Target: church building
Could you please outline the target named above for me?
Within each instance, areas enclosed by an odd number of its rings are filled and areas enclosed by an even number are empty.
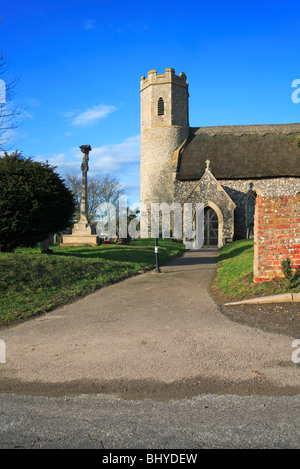
[[[254,215],[257,196],[294,196],[300,192],[300,149],[298,145],[300,136],[300,123],[261,125],[244,125],[205,127],[189,127],[189,97],[187,77],[183,72],[177,76],[172,68],[166,68],[164,74],[158,74],[155,70],[151,70],[147,77],[143,76],[140,81],[141,113],[141,203],[147,206],[154,202],[180,203],[182,205],[188,203],[204,205],[204,220],[205,224],[204,245],[220,247],[230,241],[253,236]],[[198,216],[195,207],[194,220]]]

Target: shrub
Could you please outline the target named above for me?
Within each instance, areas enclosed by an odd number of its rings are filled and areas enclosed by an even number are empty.
[[[71,225],[75,209],[75,203],[73,195],[56,172],[54,167],[44,163],[34,161],[30,158],[25,158],[17,151],[9,155],[5,152],[4,156],[0,158],[0,251],[12,251],[19,246],[31,247],[45,239],[50,235],[61,231]]]
[[[291,262],[289,258],[287,258],[281,262],[282,270],[284,275],[287,280],[291,280],[292,278],[292,267]]]

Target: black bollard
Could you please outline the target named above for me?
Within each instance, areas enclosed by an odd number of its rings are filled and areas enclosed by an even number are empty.
[[[159,261],[158,248],[159,250],[158,245],[158,238],[155,238],[155,250],[156,266],[156,273],[161,273],[159,266]]]

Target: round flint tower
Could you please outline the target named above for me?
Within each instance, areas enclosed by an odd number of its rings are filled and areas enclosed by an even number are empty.
[[[164,74],[157,74],[156,70],[149,71],[147,79],[143,76],[140,81],[141,109],[141,161],[140,168],[141,190],[141,203],[147,206],[152,202],[164,202],[171,203],[173,199],[173,188],[172,165],[173,154],[187,137],[189,128],[188,113],[188,83],[184,72],[177,76],[172,68],[166,68]]]

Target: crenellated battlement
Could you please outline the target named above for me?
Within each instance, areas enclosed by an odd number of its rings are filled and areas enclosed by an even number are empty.
[[[178,75],[175,74],[175,70],[172,68],[166,68],[164,74],[158,74],[156,70],[149,70],[147,78],[143,75],[140,80],[140,92],[146,88],[151,85],[160,84],[172,83],[181,86],[188,87],[188,83],[187,81],[186,74],[182,72]]]

